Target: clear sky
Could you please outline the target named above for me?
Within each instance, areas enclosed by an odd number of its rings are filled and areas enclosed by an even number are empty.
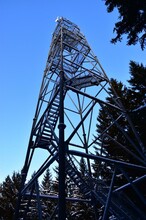
[[[51,37],[56,25],[55,21],[58,16],[62,16],[70,20],[78,25],[85,36],[95,54],[100,61],[108,76],[121,80],[124,84],[129,78],[129,61],[132,60],[142,63],[146,66],[146,52],[141,51],[140,45],[127,47],[124,39],[122,43],[114,45],[110,44],[110,39],[114,36],[113,31],[114,24],[117,20],[118,15],[116,11],[114,13],[108,14],[102,0],[17,0],[0,0],[0,113],[0,151],[1,155],[0,160],[0,183],[4,180],[7,175],[12,175],[13,171],[20,171],[23,165],[29,138],[33,118],[43,73],[51,41]]]

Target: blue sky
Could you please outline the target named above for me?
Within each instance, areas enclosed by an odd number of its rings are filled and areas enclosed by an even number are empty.
[[[32,123],[43,73],[51,41],[51,37],[56,25],[55,21],[58,16],[62,16],[70,20],[78,25],[85,36],[95,54],[100,61],[108,76],[116,78],[124,83],[129,79],[129,61],[132,60],[145,64],[146,52],[141,50],[139,45],[127,47],[125,40],[115,45],[110,44],[110,39],[114,36],[113,31],[114,24],[117,20],[118,14],[116,10],[113,14],[108,14],[102,0],[20,0],[0,0],[0,86],[0,146],[1,157],[0,164],[0,182],[2,182],[7,175],[12,175],[13,171],[20,171],[23,165],[24,161]]]

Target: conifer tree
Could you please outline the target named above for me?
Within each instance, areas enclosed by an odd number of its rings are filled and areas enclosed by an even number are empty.
[[[54,169],[55,175],[56,173],[55,178],[53,182],[52,189],[54,193],[54,194],[58,195],[59,191],[59,166],[57,165]]]
[[[121,148],[121,144],[127,148],[128,150],[131,146],[130,144],[125,137],[121,132],[116,123],[113,123],[116,120],[118,116],[118,112],[114,109],[112,109],[107,106],[105,106],[100,109],[98,117],[97,130],[98,134],[102,134],[103,131],[112,124],[112,122],[113,124],[104,135],[98,143],[101,147],[102,154],[105,155],[107,154],[110,157],[115,159],[129,161],[133,159],[131,155],[124,149],[126,148]],[[133,108],[133,104],[131,101],[130,93],[127,87],[122,84],[123,83],[116,81],[118,80],[111,79],[111,82],[112,86],[116,92],[119,99],[121,99],[123,104],[127,110],[129,110]],[[127,120],[126,122],[124,118],[121,118],[118,122],[122,129],[126,131],[128,134]],[[114,104],[115,95],[112,90],[113,89],[109,88],[109,92],[110,96],[108,98],[107,96],[107,101],[112,104]]]
[[[80,162],[79,166],[80,164],[79,170],[82,177],[85,178],[87,171],[87,166],[84,158],[82,157],[81,157]]]
[[[76,202],[73,207],[74,208],[74,212],[72,212],[72,218],[73,216],[75,220],[88,219],[95,219],[93,208],[90,203],[86,202],[78,201],[80,202]],[[88,176],[87,165],[85,160],[82,156],[79,162],[79,171],[81,178],[85,180],[85,182],[86,182],[90,181],[88,180]],[[85,199],[84,195],[79,191],[78,190],[77,196],[78,198]],[[87,184],[89,184],[89,185],[93,183],[91,182]]]
[[[126,34],[127,36],[127,44],[130,45],[134,45],[139,42],[140,44],[142,49],[144,49],[146,45],[146,5],[145,0],[133,0],[135,1],[127,0],[104,0],[107,7],[107,12],[112,12],[115,8],[117,9],[119,13],[118,22],[115,23],[114,32],[116,32],[116,37],[112,39],[112,43],[115,43],[122,40],[122,36]]]
[[[146,68],[142,64],[140,65],[132,61],[130,63],[130,78],[129,82],[130,86],[129,88],[123,85],[122,83],[112,79],[111,83],[116,92],[118,96],[121,100],[127,111],[128,115],[130,115],[133,125],[136,130],[138,135],[146,147],[146,139],[145,135],[146,125],[145,120],[146,122],[146,109],[145,105],[146,93]],[[97,141],[96,150],[97,155],[101,155],[110,157],[114,159],[125,161],[136,164],[144,164],[136,157],[139,155],[128,140],[119,129],[116,123],[108,129],[101,138]],[[108,106],[102,106],[99,112],[97,119],[97,133],[102,134],[105,129],[110,125],[113,119],[115,120],[117,116],[116,110],[108,108]],[[107,182],[111,179],[110,172],[113,168],[107,164],[103,162],[96,161],[93,163],[94,175],[98,173],[98,178],[99,177]],[[126,134],[130,137],[133,143],[137,145],[137,140],[133,134],[129,125],[126,120],[122,119],[118,123]],[[117,186],[123,185],[126,181],[119,172],[117,175],[120,178],[116,181]],[[114,94],[110,88],[108,89],[110,95],[107,99],[108,103],[114,104],[113,100]],[[130,171],[130,178],[135,178],[142,174],[135,171]]]
[[[43,179],[41,183],[41,190],[42,194],[46,195],[50,195],[51,197],[52,193],[53,187],[52,175],[49,168],[48,168],[45,173]],[[56,205],[56,202],[54,200],[47,198],[43,200],[44,206],[43,214],[44,218],[45,219],[49,219]]]
[[[4,219],[5,220],[12,220],[13,218],[14,213],[16,205],[17,196],[19,189],[21,181],[21,175],[18,173],[14,172],[11,178],[9,175],[5,178],[5,179],[1,185],[0,183],[0,217]]]
[[[50,172],[49,168],[48,168],[45,173],[43,179],[41,183],[42,183],[41,186],[42,190],[44,194],[49,192],[50,193],[52,189],[52,174]]]
[[[146,137],[145,133],[146,127],[146,68],[143,64],[139,64],[133,61],[131,61],[130,64],[130,80],[128,80],[128,81],[130,85],[130,91],[132,95],[132,99],[131,99],[135,104],[133,111],[131,111],[131,116],[133,120],[135,126],[139,133],[141,139],[145,147],[146,145]]]
[[[130,61],[130,80],[127,81],[129,82],[131,91],[133,91],[134,95],[134,99],[135,99],[137,103],[137,107],[141,106],[139,105],[144,105],[146,102],[146,68],[143,64],[139,64],[133,61]]]

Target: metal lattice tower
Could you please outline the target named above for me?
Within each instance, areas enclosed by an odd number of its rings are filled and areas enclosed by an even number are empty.
[[[112,87],[111,83],[97,58],[93,53],[85,37],[80,31],[79,27],[66,19],[61,17],[57,21],[57,25],[53,35],[45,70],[40,91],[34,119],[24,166],[22,170],[22,183],[18,198],[18,204],[15,215],[15,219],[29,219],[30,207],[31,201],[34,201],[38,215],[38,219],[58,219],[62,220],[66,219],[66,201],[91,204],[92,209],[95,214],[95,219],[99,219],[97,210],[99,206],[103,208],[102,215],[102,219],[108,219],[107,215],[114,219],[145,219],[145,211],[146,201],[144,191],[139,188],[139,183],[145,183],[146,173],[144,148],[136,131],[121,101]],[[45,194],[39,190],[38,181],[47,169],[57,165],[55,164],[59,164],[59,195]],[[137,160],[137,164],[133,164],[126,160],[114,159],[104,151],[104,146],[108,138],[110,140],[127,155],[131,156]],[[110,124],[99,136],[96,131],[97,118],[100,108],[105,108],[111,120]],[[49,218],[44,217],[43,202],[43,200],[56,199],[57,204]],[[66,181],[67,177],[71,180],[79,192],[83,194],[82,198],[77,197],[78,193],[73,193],[71,198],[66,192]],[[34,158],[39,156],[42,152],[45,156],[45,160],[42,156],[42,161],[40,165],[35,164],[35,172],[29,180],[27,179],[32,171]],[[100,169],[104,164],[110,170],[109,181],[106,181],[102,178]],[[87,169],[84,177],[81,176],[79,170],[79,162],[83,157],[87,165]],[[110,136],[109,132],[115,125],[122,137],[120,141],[115,138]],[[97,161],[99,168],[96,177],[93,175],[92,162]],[[128,125],[128,129],[131,129],[132,139],[127,133],[121,122],[124,120]],[[117,187],[117,179],[124,175],[126,181]],[[135,201],[131,201],[131,196],[126,192],[128,188],[133,196],[134,194]],[[139,175],[131,179],[131,173],[139,172]],[[111,98],[107,88],[112,90],[114,95]],[[125,141],[130,144],[131,150],[124,145]],[[116,111],[115,119],[109,112]],[[113,104],[107,101],[108,96],[113,100]],[[98,152],[95,155],[95,146]]]

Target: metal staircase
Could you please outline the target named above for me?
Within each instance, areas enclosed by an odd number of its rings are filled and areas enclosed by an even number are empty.
[[[48,108],[48,112],[47,110],[43,115],[36,128],[35,134],[37,138],[36,137],[36,141],[35,146],[40,147],[45,147],[47,149],[50,144],[51,144],[52,140],[54,140],[58,141],[58,139],[54,132],[57,122],[58,118],[59,108],[59,94],[57,94],[54,98],[49,104],[47,108]],[[50,153],[52,154],[51,151]]]
[[[97,209],[97,205],[104,207],[102,220],[108,219],[112,215],[118,220],[145,220],[145,210],[141,210],[140,206],[137,206],[135,201],[128,197],[125,191],[126,186],[121,185],[122,190],[116,190],[114,171],[111,168],[112,176],[111,174],[110,184],[105,184],[104,180],[98,181],[101,177],[99,172],[98,178],[93,177],[92,168],[93,159],[116,169],[130,170],[131,169],[140,171],[141,175],[145,174],[146,170],[142,144],[134,127],[132,127],[132,123],[122,103],[111,85],[111,83],[97,58],[93,53],[84,36],[80,31],[78,26],[64,18],[58,18],[58,23],[54,32],[41,87],[35,115],[33,122],[30,138],[24,166],[22,170],[22,183],[18,198],[18,204],[16,210],[15,219],[29,219],[29,205],[33,199],[37,205],[38,215],[38,219],[44,219],[43,214],[43,198],[48,199],[62,199],[60,195],[63,195],[59,192],[58,197],[50,195],[43,195],[36,186],[37,181],[44,173],[48,167],[55,166],[56,162],[58,163],[60,168],[59,175],[68,176],[75,186],[79,189],[85,203],[90,201],[92,206]],[[108,135],[108,131],[114,126],[120,127],[119,131],[130,144],[131,150],[127,152],[138,160],[139,164],[131,164],[130,162],[112,159],[106,152],[102,153],[102,145],[98,145],[98,155],[94,155],[94,148],[98,141],[103,139],[103,145]],[[109,111],[116,110],[116,118],[111,118],[111,123],[106,128],[103,133],[96,137],[94,135],[96,131],[96,119],[101,107],[108,107]],[[27,181],[28,175],[36,150],[40,150],[47,154],[46,160],[44,160],[31,179]],[[121,128],[120,121],[122,117],[127,122],[135,138],[136,144],[131,141],[125,130]],[[86,161],[88,169],[85,179],[80,173],[77,162],[83,157]],[[134,183],[129,180],[130,187],[143,204],[146,204],[145,198]],[[65,214],[58,211],[60,204],[59,202],[53,214],[61,220],[65,220]],[[107,101],[106,97],[110,95],[108,91],[109,86],[114,91],[113,104]],[[121,137],[120,143],[112,136],[111,139],[127,153]],[[65,196],[65,179],[59,179],[59,191],[63,188]],[[81,202],[80,198],[63,198],[62,202],[68,199]],[[62,161],[65,167],[62,169]],[[76,161],[74,161],[73,157],[76,157]],[[65,212],[65,201],[64,203],[64,212]],[[98,219],[96,214],[94,219]],[[64,161],[59,158],[65,158]]]

